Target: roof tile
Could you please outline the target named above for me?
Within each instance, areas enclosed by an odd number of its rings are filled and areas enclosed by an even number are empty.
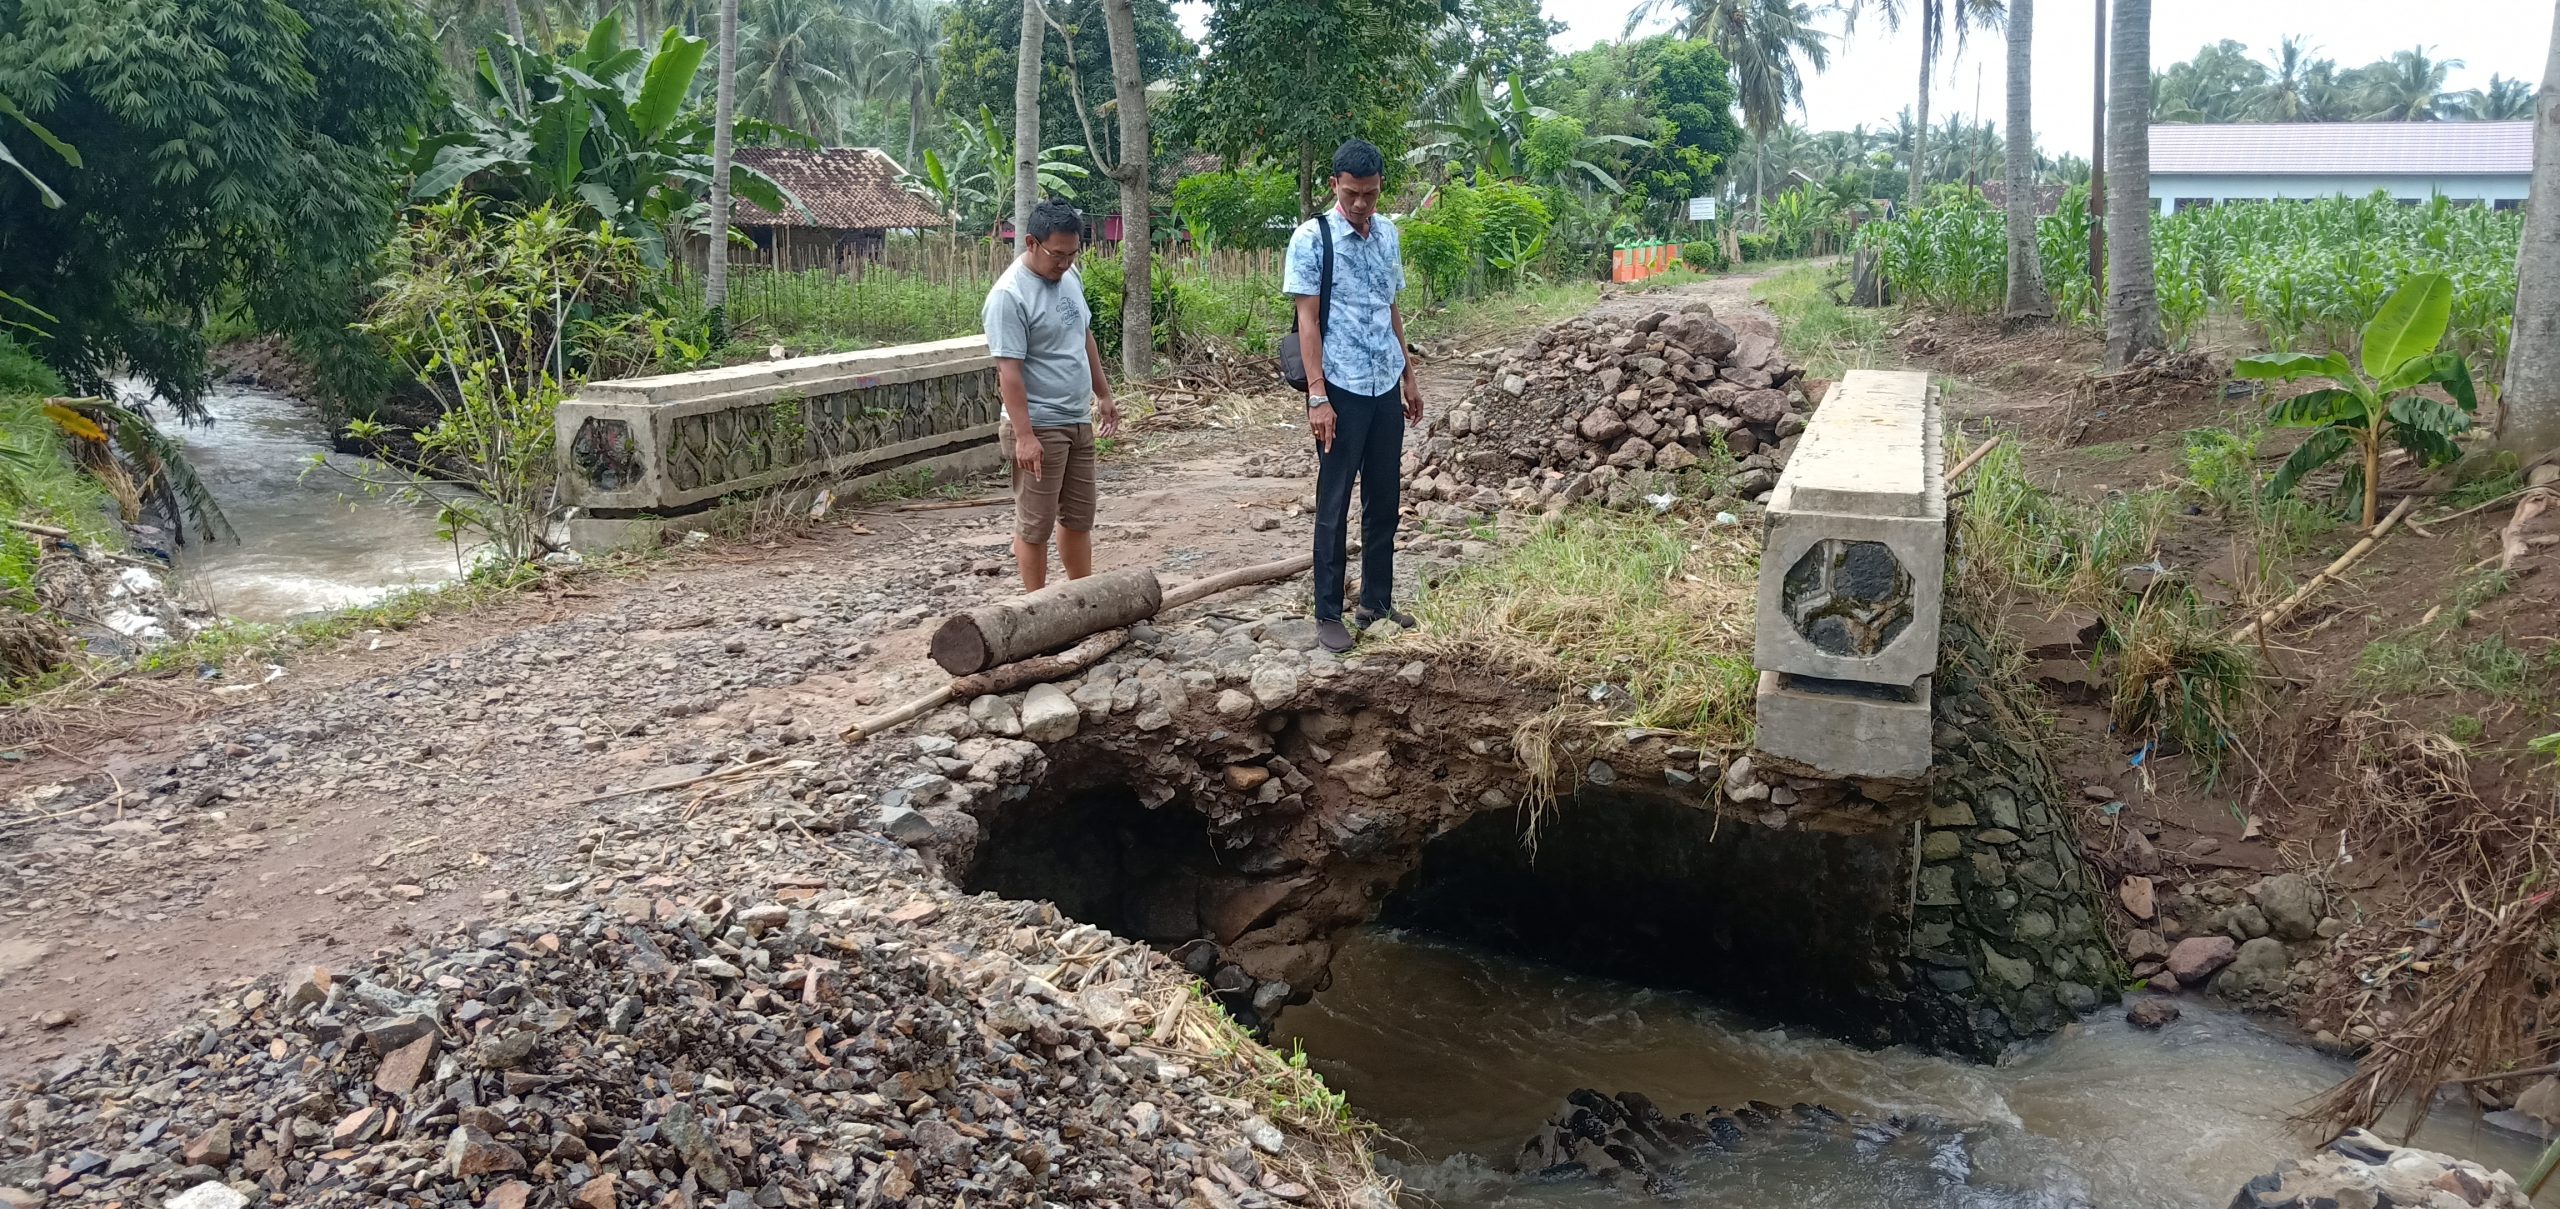
[[[2155,176],[2193,174],[2275,175],[2324,174],[2361,175],[2523,175],[2532,171],[2532,122],[2382,122],[2335,123],[2160,124],[2150,127],[2150,172]]]
[[[735,223],[742,226],[778,226],[798,228],[930,228],[948,226],[952,219],[938,212],[931,201],[896,184],[903,169],[883,151],[867,148],[806,149],[762,147],[738,149],[736,161],[764,173],[797,197],[807,214],[796,208],[779,216],[743,198],[736,200]]]

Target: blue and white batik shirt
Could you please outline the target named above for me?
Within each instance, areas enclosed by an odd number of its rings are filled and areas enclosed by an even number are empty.
[[[1383,395],[1400,382],[1407,356],[1393,329],[1389,311],[1405,284],[1396,225],[1384,215],[1373,216],[1367,236],[1359,235],[1337,208],[1298,226],[1289,243],[1283,286],[1285,294],[1314,297],[1319,293],[1323,246],[1315,222],[1328,222],[1333,229],[1335,262],[1330,314],[1323,336],[1323,378],[1328,385],[1359,395]]]

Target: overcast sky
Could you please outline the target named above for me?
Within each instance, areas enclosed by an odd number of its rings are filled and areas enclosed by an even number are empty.
[[[2286,34],[2307,35],[2320,54],[2352,67],[2401,49],[2425,44],[2436,57],[2464,61],[2449,80],[2453,90],[2481,87],[2493,73],[2539,81],[2552,30],[2554,0],[2213,0],[2153,0],[2153,58],[2156,67],[2190,56],[2203,44],[2234,38],[2266,58]],[[1796,118],[1815,130],[1884,125],[1911,102],[1918,69],[1916,34],[1889,31],[1869,16],[1852,38],[1835,39],[1829,71],[1805,80],[1805,111]],[[2041,0],[2036,6],[2037,141],[2047,154],[2086,154],[2090,145],[2094,0]],[[1950,111],[2002,113],[2003,48],[1999,32],[1973,31],[1960,60],[1941,61],[1932,102],[1933,120]],[[1546,0],[1546,12],[1568,26],[1555,45],[1566,52],[1621,37],[1633,0]],[[1205,4],[1178,4],[1185,27],[1198,37]],[[1833,17],[1823,23],[1836,34],[1840,23]]]

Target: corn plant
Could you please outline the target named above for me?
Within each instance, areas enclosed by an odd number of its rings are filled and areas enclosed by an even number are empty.
[[[2267,413],[2270,424],[2314,430],[2269,480],[2267,495],[2278,499],[2292,492],[2305,476],[2353,450],[2361,450],[2361,464],[2348,470],[2341,492],[2361,500],[2362,522],[2367,531],[2376,526],[2380,453],[2386,440],[2399,444],[2420,468],[2445,464],[2460,456],[2454,438],[2471,427],[2476,400],[2468,363],[2459,351],[2438,351],[2449,328],[2453,289],[2444,274],[2410,276],[2381,301],[2373,318],[2363,328],[2358,349],[2362,373],[2340,353],[2279,352],[2239,359],[2234,368],[2238,376],[2263,380],[2325,379],[2333,384],[2279,402]],[[2453,402],[2449,405],[2415,392],[2422,386],[2438,386]]]

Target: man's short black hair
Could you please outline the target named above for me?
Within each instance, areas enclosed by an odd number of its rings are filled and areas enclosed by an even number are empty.
[[[1378,148],[1364,139],[1351,138],[1339,146],[1332,159],[1333,174],[1337,176],[1346,175],[1356,178],[1374,178],[1383,176],[1384,160]]]
[[[1032,210],[1027,234],[1032,241],[1041,241],[1056,233],[1071,232],[1077,235],[1080,241],[1086,237],[1085,219],[1076,208],[1067,202],[1051,200],[1039,203]]]

